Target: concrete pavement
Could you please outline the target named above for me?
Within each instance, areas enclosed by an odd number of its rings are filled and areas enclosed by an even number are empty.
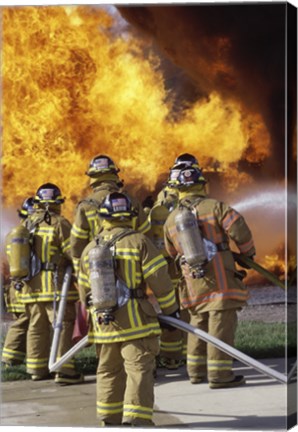
[[[238,388],[230,389],[210,390],[207,383],[191,385],[186,376],[185,366],[175,371],[169,371],[165,369],[158,369],[155,387],[155,400],[154,421],[157,428],[212,430],[225,430],[242,431],[246,430],[281,431],[287,430],[287,412],[293,417],[297,410],[296,401],[297,389],[295,381],[288,387],[262,375],[258,372],[239,362],[235,362],[235,373],[246,375],[247,385]],[[95,409],[96,387],[95,376],[87,376],[84,384],[60,387],[55,384],[53,380],[37,382],[28,381],[2,382],[1,427],[5,426],[70,427],[88,428],[98,426]],[[261,360],[266,365],[282,373],[285,371],[285,359]]]

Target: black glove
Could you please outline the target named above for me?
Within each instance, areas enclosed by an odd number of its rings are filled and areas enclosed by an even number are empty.
[[[171,332],[177,330],[176,328],[171,325],[167,323],[160,321],[160,325],[162,329],[165,329]],[[167,315],[167,316],[172,317],[178,319],[180,319],[180,312],[178,308],[176,311],[172,313]]]
[[[251,269],[251,266],[245,262],[241,255],[237,253],[233,253],[233,257],[235,261],[237,264],[246,269]],[[252,254],[254,255],[248,256],[246,257],[250,259],[250,260],[254,260],[254,256],[256,255]]]

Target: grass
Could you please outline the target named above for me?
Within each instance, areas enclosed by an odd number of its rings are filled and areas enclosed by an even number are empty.
[[[283,323],[263,323],[252,321],[243,321],[239,322],[236,335],[235,346],[238,350],[256,359],[286,357],[296,356],[297,352],[297,346],[296,342],[297,338],[297,332],[296,323],[289,323],[287,326]]]
[[[289,357],[296,356],[297,352],[297,344],[296,346],[297,332],[296,323],[291,323],[286,326],[284,323],[261,323],[253,321],[240,321],[237,329],[235,345],[236,349],[246,354],[255,359],[285,357],[286,354]],[[94,345],[84,349],[76,355],[76,369],[86,375],[95,374],[98,361],[96,357],[95,346]],[[2,367],[1,372],[1,382],[28,379],[31,377],[26,372],[25,364],[11,367]]]

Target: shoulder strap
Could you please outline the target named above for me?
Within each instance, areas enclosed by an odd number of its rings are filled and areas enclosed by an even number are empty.
[[[132,234],[136,233],[136,231],[130,228],[125,229],[127,230],[120,232],[122,233],[117,234],[110,239],[111,240],[106,241],[99,235],[95,237],[95,240],[98,245],[100,243],[106,245],[107,247],[111,247],[116,244],[116,242],[125,237]]]
[[[77,204],[80,205],[82,203],[86,203],[92,205],[94,207],[99,208],[101,204],[99,201],[93,198],[87,198],[82,200]]]
[[[200,197],[192,201],[189,199],[185,199],[183,203],[179,203],[179,207],[180,209],[184,207],[188,208],[189,210],[193,210],[196,205],[199,204],[207,198],[205,197]]]

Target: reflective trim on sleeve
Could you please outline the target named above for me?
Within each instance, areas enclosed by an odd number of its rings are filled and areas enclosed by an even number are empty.
[[[241,253],[245,253],[252,249],[253,247],[254,249],[254,244],[253,239],[250,239],[248,242],[241,244],[238,243],[237,245]]]
[[[71,231],[71,235],[76,238],[83,239],[89,239],[89,231],[80,228],[74,224],[72,227]]]
[[[138,227],[137,226],[137,231],[144,234],[145,233],[149,231],[150,229],[150,223],[148,219],[146,219],[142,225]]]
[[[161,309],[165,309],[174,305],[176,301],[176,294],[174,288],[170,293],[165,296],[160,297],[156,296],[157,298],[157,300]]]
[[[161,255],[159,255],[156,257],[148,263],[143,266],[143,274],[145,280],[147,278],[154,273],[160,268],[167,265],[167,263],[163,256]]]

